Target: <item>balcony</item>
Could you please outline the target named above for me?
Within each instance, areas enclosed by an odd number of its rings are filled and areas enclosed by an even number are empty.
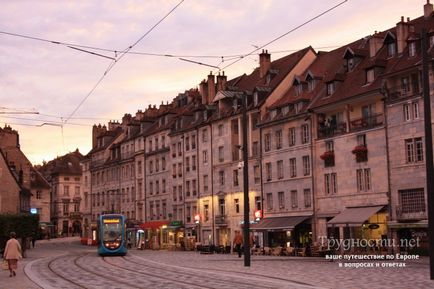
[[[320,123],[318,125],[318,138],[320,139],[325,138],[329,138],[340,135],[345,134],[347,131],[346,126],[346,122],[338,122],[340,123],[327,125]]]
[[[350,121],[350,132],[355,132],[368,129],[374,128],[380,126],[384,124],[384,116],[382,113],[378,113],[368,117],[364,117],[356,119]]]
[[[69,215],[71,219],[82,219],[83,217],[83,213],[79,212],[70,212]]]
[[[389,88],[388,98],[390,102],[391,101],[392,101],[409,97],[419,95],[422,93],[422,90],[417,83],[417,85],[412,84],[408,84],[408,85],[403,87],[402,85],[394,87]]]
[[[411,221],[422,220],[427,219],[427,212],[425,208],[415,209],[409,210],[406,205],[405,207],[404,207],[400,205],[396,207],[396,212],[397,220],[400,221]]]
[[[226,215],[216,215],[215,218],[215,224],[226,224]]]

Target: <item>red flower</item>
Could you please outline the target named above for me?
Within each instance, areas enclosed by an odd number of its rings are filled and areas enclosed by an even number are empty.
[[[332,151],[327,151],[323,153],[320,157],[322,160],[326,160],[334,157],[334,152]]]
[[[352,151],[353,154],[366,153],[368,150],[366,146],[362,145],[359,145],[355,147]]]

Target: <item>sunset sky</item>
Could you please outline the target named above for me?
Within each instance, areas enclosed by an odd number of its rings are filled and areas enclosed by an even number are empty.
[[[34,165],[76,149],[85,154],[91,149],[91,130],[94,123],[106,123],[110,120],[120,120],[125,113],[133,114],[139,109],[145,109],[148,105],[171,101],[178,93],[197,86],[208,73],[216,69],[179,60],[180,57],[222,68],[233,61],[235,56],[244,55],[285,33],[341,2],[332,0],[249,0],[241,1],[219,0],[185,0],[175,10],[136,45],[129,52],[179,56],[169,57],[129,53],[119,60],[93,92],[62,129],[59,123],[68,118],[89,93],[111,63],[110,59],[85,53],[63,45],[9,35],[4,32],[18,34],[47,40],[107,49],[111,51],[91,50],[109,57],[115,58],[114,50],[121,51],[133,44],[180,2],[180,0],[154,1],[27,1],[23,0],[11,1],[2,0],[0,12],[0,127],[9,124],[20,133],[21,148]],[[404,16],[412,19],[423,15],[423,6],[427,0],[348,0],[344,4],[266,47],[274,60],[310,45],[316,50],[329,50],[393,26]],[[244,73],[250,73],[258,64],[258,57],[256,52],[224,70],[229,79]],[[9,114],[14,111],[39,112],[39,114]],[[37,126],[45,123],[50,125]]]

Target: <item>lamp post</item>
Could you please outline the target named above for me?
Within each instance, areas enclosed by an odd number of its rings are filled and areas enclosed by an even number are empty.
[[[243,173],[244,207],[244,224],[243,228],[244,252],[244,266],[250,267],[250,239],[249,232],[250,228],[249,213],[249,194],[248,171],[248,153],[247,130],[247,94],[243,94],[242,101],[242,131],[243,145],[242,149],[243,155]]]

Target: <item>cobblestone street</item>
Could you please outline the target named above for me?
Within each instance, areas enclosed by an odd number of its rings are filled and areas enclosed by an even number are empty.
[[[321,258],[253,256],[250,269],[243,266],[243,259],[231,254],[218,254],[204,255],[196,252],[146,251],[130,250],[125,258],[120,257],[102,258],[96,255],[94,247],[81,246],[75,237],[38,242],[36,248],[27,251],[27,257],[19,262],[18,277],[8,278],[8,271],[3,271],[0,275],[0,289],[67,288],[301,288],[331,288],[335,289],[391,288],[432,288],[434,284],[429,278],[428,258],[415,261],[406,261],[406,268],[349,268],[339,267],[339,262],[331,262]]]

